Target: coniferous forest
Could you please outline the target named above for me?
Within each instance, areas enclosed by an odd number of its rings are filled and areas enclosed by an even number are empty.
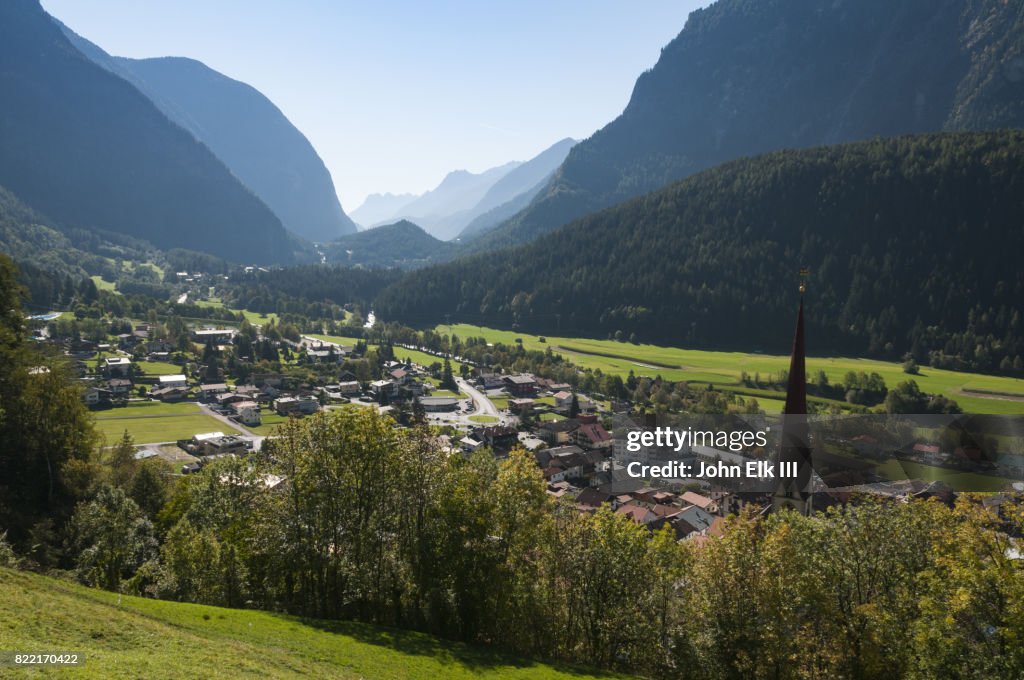
[[[807,320],[818,352],[897,359],[910,352],[918,362],[970,371],[1020,371],[1024,342],[1020,302],[1024,297],[1024,274],[1016,261],[1024,243],[1024,134],[1017,131],[900,137],[798,151],[785,151],[728,163],[619,206],[590,215],[525,247],[476,256],[414,272],[381,294],[376,305],[383,316],[429,325],[449,319],[543,333],[605,337],[634,334],[640,341],[679,346],[785,352],[788,317],[799,268],[809,266],[812,296]]]

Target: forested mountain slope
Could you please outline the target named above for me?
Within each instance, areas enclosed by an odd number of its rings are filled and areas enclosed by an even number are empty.
[[[4,98],[0,118],[0,183],[26,204],[68,227],[82,227],[126,233],[164,248],[182,247],[209,252],[239,261],[286,262],[291,259],[292,243],[277,217],[204,146],[162,114],[151,101],[129,83],[97,65],[74,48],[36,0],[14,0],[0,3],[0,87]]]
[[[585,214],[661,187],[669,182],[729,160],[783,148],[799,148],[908,133],[1024,127],[1024,3],[1001,0],[721,0],[691,14],[681,34],[664,48],[656,65],[639,77],[623,114],[573,149],[552,181],[524,211],[470,245],[483,249],[526,242]]]
[[[769,154],[728,163],[624,204],[585,217],[526,246],[480,255],[414,272],[381,294],[376,307],[382,318],[428,324],[450,319],[548,333],[623,336],[672,345],[785,352],[790,338],[798,269],[809,265],[811,276],[807,303],[808,342],[815,353],[845,353],[896,358],[908,351],[937,365],[985,370],[1019,370],[1024,343],[1020,301],[1024,298],[1024,271],[1019,260],[1024,238],[1024,131],[920,135]]]

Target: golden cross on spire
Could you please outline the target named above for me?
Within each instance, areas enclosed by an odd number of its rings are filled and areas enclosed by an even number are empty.
[[[799,287],[800,294],[804,294],[806,290],[807,284],[806,280],[809,274],[809,267],[802,267],[799,271],[800,282]]]

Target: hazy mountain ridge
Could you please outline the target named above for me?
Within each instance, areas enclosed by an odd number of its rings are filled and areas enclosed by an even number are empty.
[[[418,224],[433,236],[441,240],[448,240],[456,236],[469,219],[473,208],[493,185],[518,166],[520,162],[510,162],[475,174],[465,170],[456,170],[447,174],[438,186],[405,205],[387,221],[407,220]]]
[[[278,218],[205,147],[184,130],[170,121],[153,103],[129,83],[95,64],[73,46],[35,0],[16,0],[0,3],[0,88],[5,94],[0,132],[0,182],[27,204],[66,226],[116,231],[151,241],[157,247],[202,250],[237,261],[290,262],[292,245]]]
[[[195,60],[182,57],[164,57],[148,59],[132,59],[111,56],[99,47],[54,20],[75,47],[99,65],[130,82],[151,100],[171,120],[190,132],[211,151],[276,214],[286,228],[309,240],[323,241],[356,231],[355,223],[342,211],[329,171],[308,140],[267,97],[248,84],[232,79]]]
[[[375,193],[368,195],[362,204],[351,213],[352,219],[364,229],[376,225],[381,225],[407,205],[417,198],[417,194],[406,193],[402,194],[395,194],[387,193]]]
[[[485,253],[413,272],[379,296],[375,309],[384,318],[429,326],[447,319],[541,333],[577,334],[604,337],[617,333],[672,346],[786,350],[785,319],[791,318],[797,270],[804,265],[812,269],[808,330],[820,352],[898,359],[909,350],[921,361],[945,354],[964,357],[968,364],[949,367],[989,371],[1024,354],[1019,302],[1024,296],[1024,275],[1017,263],[1024,240],[1024,131],[949,133],[872,140],[829,147],[783,151],[724,164],[632,201],[586,216],[530,244],[496,253]]]
[[[722,0],[692,13],[680,35],[663,49],[657,64],[639,77],[624,114],[575,147],[552,180],[528,208],[470,246],[480,250],[528,241],[587,213],[647,192],[674,180],[731,159],[782,148],[798,148],[906,133],[1024,126],[1024,9],[1018,4],[994,0],[840,0],[825,4],[812,0]]]
[[[577,140],[566,138],[556,143],[510,172],[493,185],[473,209],[474,216],[466,225],[459,235],[461,240],[486,231],[499,223],[505,217],[510,216],[527,205],[543,188],[577,142]]]
[[[568,138],[559,141],[525,162],[514,161],[477,174],[462,170],[450,172],[435,189],[406,200],[407,195],[373,194],[353,214],[374,217],[377,221],[360,221],[365,226],[374,227],[404,219],[418,224],[439,239],[449,240],[457,236],[462,237],[485,231],[528,204],[546,183],[554,171],[563,161],[576,140]]]

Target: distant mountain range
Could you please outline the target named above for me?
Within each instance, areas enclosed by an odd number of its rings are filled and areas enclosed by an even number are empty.
[[[175,124],[132,84],[94,63],[73,46],[36,0],[9,0],[0,4],[0,90],[4,94],[0,111],[0,184],[29,206],[65,226],[94,228],[124,233],[166,248],[181,247],[208,252],[238,261],[286,263],[292,259],[293,243],[277,216],[232,173],[219,158],[189,132]]]
[[[405,206],[415,200],[419,196],[410,193],[400,194],[382,193],[369,194],[362,205],[351,212],[351,218],[364,228],[385,224],[387,220],[395,215]]]
[[[477,174],[462,170],[449,173],[436,188],[419,196],[383,194],[372,194],[353,214],[364,226],[373,227],[403,219],[416,223],[440,240],[449,240],[466,232],[470,234],[487,230],[501,221],[494,215],[501,215],[501,209],[511,203],[516,205],[528,203],[544,185],[575,143],[573,139],[563,139],[526,162],[511,162]]]
[[[578,217],[644,193],[701,170],[729,160],[781,148],[797,148],[914,132],[1003,128],[1024,126],[1024,12],[1020,3],[1002,0],[721,0],[691,14],[680,35],[664,48],[656,65],[638,78],[630,102],[621,116],[573,148],[558,172],[528,207],[470,245],[481,250],[527,242]]]
[[[343,211],[327,168],[307,139],[271,101],[250,85],[231,79],[195,60],[178,57],[131,59],[112,56],[56,21],[71,43],[94,62],[131,83],[149,98],[172,121],[190,132],[205,145],[250,189],[275,213],[287,229],[311,241],[325,241],[356,231],[356,225]]]
[[[327,262],[351,266],[392,267],[411,269],[450,259],[457,248],[455,244],[438,240],[413,223],[404,220],[393,224],[381,226],[337,239],[321,247]]]
[[[1020,302],[1024,297],[1024,281],[1019,264],[1024,239],[1024,130],[982,133],[939,133],[774,153],[724,164],[642,197],[587,216],[528,245],[469,257],[411,273],[380,295],[375,308],[381,317],[429,327],[447,319],[538,333],[629,338],[672,345],[785,352],[796,295],[797,271],[810,266],[808,332],[819,352],[899,358],[908,351],[933,365],[991,371],[1021,364],[1024,347]]]

